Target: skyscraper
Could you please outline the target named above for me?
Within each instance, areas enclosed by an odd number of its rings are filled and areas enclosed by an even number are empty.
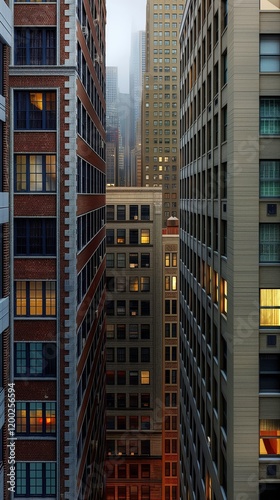
[[[111,500],[162,498],[162,422],[163,416],[162,393],[162,293],[161,285],[162,267],[161,209],[162,205],[160,188],[108,188],[107,193],[107,378],[107,480],[106,499]]]
[[[106,14],[105,0],[83,1],[66,0],[65,2],[14,2],[14,49],[10,70],[11,100],[11,153],[13,161],[11,188],[12,242],[12,325],[14,356],[14,377],[16,392],[16,476],[15,497],[28,498],[101,499],[103,494],[105,373],[105,329],[104,325],[105,265],[105,33]]]
[[[164,0],[160,3],[155,0],[148,0],[146,14],[146,70],[144,74],[142,109],[142,186],[162,186],[163,200],[163,227],[165,227],[167,219],[171,216],[178,216],[179,188],[179,128],[180,118],[179,113],[180,91],[179,83],[180,77],[179,29],[185,2],[178,0]]]
[[[279,457],[280,453],[280,266],[280,201],[279,176],[280,172],[279,149],[280,124],[279,45],[280,3],[271,0],[233,2],[195,1],[188,0],[180,31],[181,59],[181,166],[180,235],[181,257],[180,267],[181,369],[181,499],[204,498],[208,500],[227,498],[273,500],[279,497],[280,487]]]
[[[8,467],[7,428],[8,416],[7,405],[8,383],[10,382],[9,363],[10,359],[9,344],[9,252],[9,232],[8,228],[9,216],[9,200],[8,196],[9,184],[9,92],[8,76],[9,56],[10,47],[12,42],[12,15],[8,2],[0,1],[0,498],[7,499],[7,475],[9,471]]]

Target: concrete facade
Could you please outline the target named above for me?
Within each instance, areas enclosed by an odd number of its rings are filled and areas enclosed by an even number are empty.
[[[277,499],[280,491],[279,447],[280,383],[280,291],[279,172],[280,100],[279,49],[274,50],[274,40],[279,40],[280,12],[278,2],[187,1],[180,33],[181,59],[181,121],[180,230],[181,260],[180,265],[181,351],[180,355],[182,384],[181,391],[181,499]]]

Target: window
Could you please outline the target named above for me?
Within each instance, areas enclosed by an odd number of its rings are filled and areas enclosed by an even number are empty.
[[[142,300],[141,303],[141,316],[149,316],[150,314],[150,301],[146,300]]]
[[[126,348],[124,347],[118,347],[117,350],[117,362],[125,362],[126,360]]]
[[[124,393],[117,393],[117,407],[118,409],[127,407],[126,406],[126,394]],[[123,372],[119,374],[119,377],[122,377],[124,372]],[[123,385],[125,385],[125,381],[124,384],[120,384]]]
[[[126,374],[125,370],[118,370],[117,373],[117,384],[120,385],[125,385],[126,383]]]
[[[17,281],[15,284],[15,316],[56,316],[56,283],[52,281]]]
[[[141,429],[144,430],[149,430],[150,428],[150,416],[141,416]]]
[[[15,116],[14,126],[16,130],[52,130],[56,129],[56,93],[53,91],[15,91],[14,94]]]
[[[137,245],[138,243],[138,230],[130,229],[129,232],[129,243],[132,245]]]
[[[275,327],[280,325],[280,289],[260,289],[260,327]]]
[[[56,155],[15,155],[15,192],[56,192]]]
[[[262,97],[260,100],[260,135],[280,135],[280,98],[278,97],[273,98],[267,97]]]
[[[260,35],[260,72],[280,72],[280,34],[275,34],[269,35]]]
[[[139,290],[139,279],[136,275],[136,277],[130,277],[129,280],[129,290],[132,292],[138,292]]]
[[[114,254],[112,253],[107,253],[106,256],[106,267],[109,268],[114,268]]]
[[[15,65],[56,65],[56,30],[53,28],[15,28]]]
[[[130,371],[129,374],[129,384],[132,385],[138,385],[138,371]]]
[[[141,454],[144,455],[150,455],[150,441],[148,440],[142,440],[141,443]]]
[[[126,257],[125,253],[117,253],[117,267],[120,268],[125,268],[126,264]]]
[[[141,292],[149,292],[150,290],[150,278],[149,276],[145,277],[141,276],[143,277],[140,277],[140,288]]]
[[[227,281],[222,278],[221,279],[221,312],[226,315],[227,315],[228,301],[228,294],[227,285]]]
[[[117,244],[125,244],[126,233],[125,229],[117,229]]]
[[[269,392],[267,393],[275,392],[280,393],[280,354],[276,353],[274,354],[260,354],[260,364],[259,368],[260,372],[260,392]]]
[[[141,220],[150,220],[150,206],[148,205],[141,205]]]
[[[43,219],[39,218],[33,219],[18,219],[20,218],[14,220],[15,242],[14,252],[16,256],[51,256],[56,255],[56,219]]]
[[[16,462],[16,476],[15,497],[56,497],[56,462]]]
[[[140,372],[141,384],[144,385],[149,385],[150,383],[150,372],[147,370],[143,370]]]
[[[141,464],[141,478],[150,478],[150,464]]]
[[[136,300],[130,300],[129,303],[129,312],[130,316],[137,316],[138,314],[138,301]]]
[[[36,435],[40,434],[49,435],[54,435],[56,432],[56,402],[16,402],[16,433],[19,435]]]
[[[280,224],[274,223],[269,224],[267,223],[261,223],[260,226],[260,262],[280,262]]]
[[[113,245],[114,243],[114,229],[107,229],[106,232],[106,241],[107,245]]]
[[[114,205],[107,205],[106,208],[106,217],[107,221],[113,221],[114,219]]]
[[[120,316],[120,315],[122,316],[126,314],[126,301],[124,300],[117,300],[117,315]]]
[[[260,162],[260,197],[280,197],[280,160],[264,160]]]
[[[56,377],[56,344],[52,343],[32,342],[28,343],[24,342],[15,342],[15,376],[28,377]]]
[[[129,209],[130,211],[130,220],[138,220],[138,205],[130,205]]]
[[[150,394],[141,394],[141,408],[149,408],[150,406]]]
[[[132,268],[138,268],[138,254],[136,253],[130,253],[129,256],[129,267]]]
[[[148,253],[141,253],[141,268],[145,267],[149,268],[150,266],[150,254]]]
[[[150,338],[150,325],[148,324],[141,324],[141,340],[149,340]]]
[[[117,276],[116,279],[116,291],[119,292],[125,292],[126,290],[126,277],[124,276]]]
[[[125,205],[117,205],[117,220],[120,221],[124,221],[125,219],[126,214],[125,207],[126,209]]]
[[[150,244],[150,230],[148,229],[141,229],[141,234],[140,238],[141,244]]]
[[[274,419],[264,419],[260,421],[260,455],[280,455],[280,420]]]

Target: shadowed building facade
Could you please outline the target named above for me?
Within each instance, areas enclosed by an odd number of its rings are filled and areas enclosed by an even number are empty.
[[[245,498],[249,500],[273,500],[279,497],[280,487],[279,457],[280,453],[280,265],[280,186],[279,182],[280,90],[279,41],[280,1],[197,1],[187,0],[180,32],[181,60],[181,164],[180,187],[180,323],[181,403],[181,499],[229,500]]]
[[[11,309],[14,358],[13,373],[16,389],[16,476],[15,497],[27,498],[102,499],[104,489],[104,470],[105,433],[104,418],[105,392],[105,191],[105,33],[106,13],[105,0],[51,1],[36,2],[14,2],[14,44],[10,68],[11,122],[11,202],[12,304]]]

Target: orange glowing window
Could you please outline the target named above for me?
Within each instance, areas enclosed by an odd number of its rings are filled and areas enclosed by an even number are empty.
[[[260,455],[280,455],[280,419],[264,419],[260,421]]]

